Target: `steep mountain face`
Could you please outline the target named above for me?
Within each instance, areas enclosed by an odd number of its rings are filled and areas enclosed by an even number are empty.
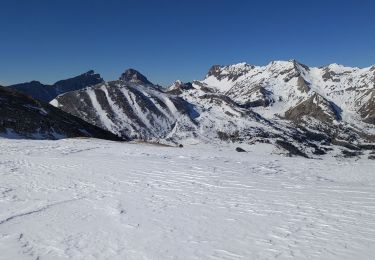
[[[14,89],[20,92],[28,95],[38,100],[45,102],[49,102],[55,98],[59,95],[67,92],[77,90],[103,82],[103,80],[100,75],[95,73],[95,72],[91,70],[87,72],[76,77],[64,80],[59,81],[51,85],[45,85],[37,81],[33,81],[26,83],[24,83],[8,86],[8,88]]]
[[[112,140],[123,140],[112,133],[91,125],[84,121],[60,110],[50,105],[42,103],[28,96],[11,89],[0,87],[0,136],[4,137],[13,138],[46,139],[58,139],[72,137],[91,137]]]
[[[180,122],[186,121],[187,128],[194,125],[194,119],[197,115],[193,106],[181,98],[174,95],[165,94],[160,87],[154,85],[144,76],[137,71],[131,69],[123,73],[118,81],[99,84],[93,87],[67,93],[59,96],[50,103],[55,106],[71,114],[81,118],[88,122],[122,136],[128,136],[134,139],[141,139],[145,140],[156,139],[167,139],[174,129],[179,127]]]

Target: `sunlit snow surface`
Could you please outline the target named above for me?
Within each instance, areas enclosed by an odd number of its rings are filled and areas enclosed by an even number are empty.
[[[289,158],[274,154],[269,155],[270,148],[259,146],[253,147],[249,153],[236,153],[232,147],[220,147],[198,145],[176,148],[142,144],[117,143],[97,140],[28,141],[0,139],[0,259],[225,259],[373,259],[375,252],[375,162],[367,160],[328,158],[321,160]]]

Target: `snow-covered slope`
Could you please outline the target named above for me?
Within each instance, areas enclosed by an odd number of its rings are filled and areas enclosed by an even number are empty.
[[[237,153],[230,147],[202,145],[181,148],[91,140],[27,141],[0,139],[0,260],[36,260],[88,259],[136,260],[173,259],[177,260],[258,259],[279,259],[372,260],[375,254],[375,176],[373,172],[375,161],[347,159],[343,160],[328,157],[324,160],[309,160],[302,158],[290,158],[269,154],[273,147],[265,144],[249,147],[250,153]]]

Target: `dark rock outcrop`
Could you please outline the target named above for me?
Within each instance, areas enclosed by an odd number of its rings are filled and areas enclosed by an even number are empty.
[[[244,150],[244,149],[240,147],[236,147],[235,151],[236,150],[238,152],[246,152],[246,150]]]
[[[118,141],[126,139],[127,138],[121,138],[109,132],[89,124],[81,119],[68,114],[48,104],[46,104],[14,90],[8,88],[0,87],[0,136],[11,138],[47,139],[57,139],[75,137],[90,137]]]
[[[291,120],[298,123],[303,121],[305,117],[311,117],[325,123],[331,123],[335,120],[340,120],[341,118],[340,114],[340,110],[337,106],[320,95],[315,92],[311,97],[288,110],[285,114],[285,119]]]
[[[283,140],[277,140],[275,144],[282,148],[286,150],[290,156],[299,156],[303,157],[308,158],[308,156],[294,145],[291,143],[287,141]]]
[[[167,93],[173,94],[175,95],[179,95],[183,93],[185,91],[187,91],[195,88],[193,86],[191,82],[184,83],[180,81],[176,81],[167,91]]]
[[[359,112],[364,122],[375,125],[375,90],[373,90],[371,96],[371,97],[359,110]]]

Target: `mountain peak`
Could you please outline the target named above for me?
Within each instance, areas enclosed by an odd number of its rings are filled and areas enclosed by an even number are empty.
[[[96,74],[94,70],[91,70],[87,71],[88,72],[81,74],[83,75],[87,75],[87,76],[91,75],[95,75]]]
[[[230,80],[234,81],[240,77],[240,76],[244,75],[252,69],[255,67],[244,62],[240,63],[226,66],[218,65],[213,65],[210,69],[206,77],[207,78],[211,76],[213,76],[218,79],[220,80],[224,78],[228,78]]]
[[[152,84],[146,77],[136,70],[131,68],[130,68],[123,73],[119,79],[120,80],[125,82],[140,83],[148,84]]]

